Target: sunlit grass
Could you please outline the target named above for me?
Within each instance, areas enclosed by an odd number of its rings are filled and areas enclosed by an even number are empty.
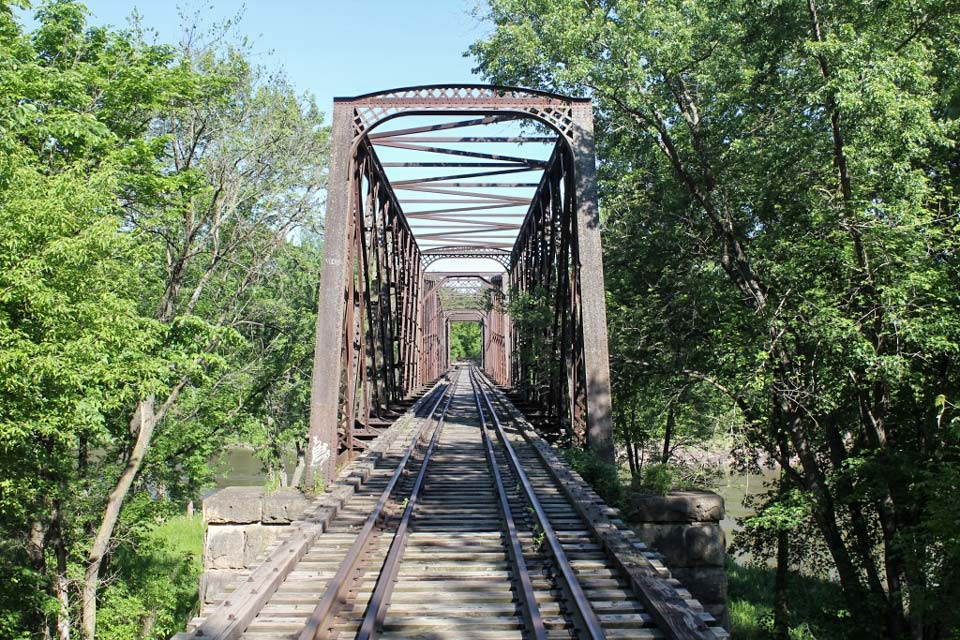
[[[201,516],[174,515],[165,517],[156,522],[141,522],[137,528],[139,535],[132,535],[130,542],[117,548],[112,561],[118,578],[101,589],[97,636],[98,640],[126,640],[134,637],[162,640],[183,629],[184,625],[199,610],[198,585],[202,569],[202,553],[204,524]]]
[[[190,558],[191,565],[197,568],[202,568],[202,549],[205,526],[201,514],[190,516],[184,515],[171,518],[156,526],[151,532],[152,538],[165,540],[165,546],[172,555]]]
[[[788,593],[791,616],[789,634],[791,640],[842,640],[850,637],[849,621],[839,585],[828,580],[793,574],[789,582]],[[742,565],[730,560],[727,565],[729,585],[728,600],[731,623],[731,634],[734,640],[766,640],[772,637],[773,621],[774,569],[769,567],[756,565]]]

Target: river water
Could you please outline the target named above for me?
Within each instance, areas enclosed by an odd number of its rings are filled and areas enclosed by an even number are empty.
[[[215,483],[217,489],[229,486],[263,486],[266,482],[266,475],[262,465],[250,449],[243,447],[230,447],[214,458],[210,463],[215,469]]]
[[[764,469],[758,474],[743,474],[727,469],[726,474],[714,490],[724,498],[725,506],[725,516],[720,525],[725,534],[727,545],[731,544],[735,532],[741,528],[737,524],[736,519],[753,514],[752,509],[746,507],[744,503],[747,496],[753,496],[764,492],[767,488],[765,484],[777,478],[780,472],[776,470]],[[739,557],[743,561],[747,561],[749,557]]]

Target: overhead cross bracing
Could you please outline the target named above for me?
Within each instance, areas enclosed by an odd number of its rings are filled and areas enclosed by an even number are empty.
[[[422,252],[431,256],[431,264],[439,256],[461,263],[467,257],[493,257],[505,267],[509,267],[509,254],[558,139],[557,135],[533,135],[529,133],[531,120],[508,114],[482,117],[445,116],[397,118],[369,136]],[[440,269],[459,268],[445,262]]]
[[[503,304],[502,295],[502,274],[496,273],[478,273],[474,274],[454,272],[438,272],[432,275],[429,281],[437,287],[437,294],[440,298],[444,309],[448,311],[459,310],[483,310],[491,306]]]
[[[332,478],[336,469],[395,416],[410,394],[443,373],[448,366],[449,322],[468,318],[482,324],[484,370],[500,385],[512,387],[523,401],[537,408],[538,420],[611,457],[608,363],[590,101],[516,88],[468,85],[415,87],[335,100],[333,142],[311,405],[308,477]],[[533,312],[511,317],[523,305],[534,306]]]
[[[425,275],[426,295],[424,306],[424,338],[425,354],[423,366],[427,379],[434,379],[451,366],[449,357],[450,327],[452,322],[477,322],[481,328],[481,366],[494,381],[502,385],[509,384],[507,348],[510,336],[510,325],[506,303],[505,275],[501,273],[434,272]]]

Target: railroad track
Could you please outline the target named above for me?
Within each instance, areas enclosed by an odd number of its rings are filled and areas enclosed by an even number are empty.
[[[510,411],[505,397],[474,367],[456,369],[417,404],[417,417],[402,425],[351,496],[335,514],[326,511],[325,526],[309,528],[310,518],[274,550],[243,584],[205,617],[196,621],[189,637],[224,640],[394,638],[495,640],[565,638],[718,638],[726,635],[673,579],[651,551],[647,550],[583,482],[566,468]]]

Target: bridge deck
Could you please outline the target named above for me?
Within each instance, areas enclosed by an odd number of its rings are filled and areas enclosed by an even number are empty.
[[[608,506],[532,432],[502,394],[469,367],[450,374],[453,382],[425,397],[374,444],[366,458],[350,466],[287,538],[269,549],[260,566],[221,602],[206,608],[182,638],[279,638],[468,638],[506,640],[516,638],[718,638],[726,635],[658,561],[659,555],[644,546]],[[371,517],[380,502],[384,509],[379,518]],[[396,472],[410,452],[405,473]]]

